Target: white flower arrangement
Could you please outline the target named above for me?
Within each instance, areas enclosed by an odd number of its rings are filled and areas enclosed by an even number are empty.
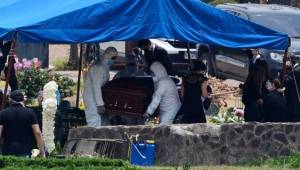
[[[57,109],[57,105],[56,92],[58,90],[58,86],[56,82],[55,81],[51,81],[46,84],[45,85],[43,89],[43,100],[42,104],[43,110],[43,136],[46,148],[50,154],[55,148],[54,137],[54,122],[55,114]]]

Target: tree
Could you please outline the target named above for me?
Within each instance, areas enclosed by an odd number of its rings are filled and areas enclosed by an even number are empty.
[[[69,69],[73,69],[71,70],[75,69],[74,70],[78,68],[79,62],[78,46],[77,44],[74,44],[70,45],[70,51],[69,55],[70,54],[68,63],[69,67]]]

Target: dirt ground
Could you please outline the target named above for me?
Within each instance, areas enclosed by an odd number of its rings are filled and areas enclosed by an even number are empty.
[[[239,86],[242,82],[230,79],[224,80],[219,79],[214,77],[210,77],[209,82],[209,83],[212,87],[213,91],[212,97],[213,95],[213,102],[217,104],[220,107],[229,107],[242,108],[244,107],[241,101],[241,94],[242,92]]]

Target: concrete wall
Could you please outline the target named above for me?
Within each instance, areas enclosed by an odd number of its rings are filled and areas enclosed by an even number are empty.
[[[71,130],[69,136],[69,140],[76,139],[82,142],[77,146],[76,153],[80,154],[79,150],[85,154],[89,154],[93,155],[96,143],[88,144],[85,139],[122,139],[125,131],[129,134],[138,134],[144,139],[154,139],[156,142],[156,165],[181,165],[188,162],[193,165],[202,165],[233,164],[274,157],[288,155],[294,151],[300,150],[300,123],[246,123],[242,124],[234,124],[212,125],[203,124],[163,126],[159,127],[143,126],[130,127],[126,126],[106,127],[97,129],[93,128],[80,128]],[[126,158],[128,145],[124,144],[118,151],[118,158],[122,157]],[[66,154],[68,154],[75,142],[65,145]]]

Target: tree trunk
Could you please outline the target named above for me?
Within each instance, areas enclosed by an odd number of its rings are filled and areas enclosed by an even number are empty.
[[[74,44],[70,45],[70,50],[69,63],[68,61],[70,69],[74,70],[75,68],[75,71],[78,67],[79,61],[78,46],[77,44]]]

